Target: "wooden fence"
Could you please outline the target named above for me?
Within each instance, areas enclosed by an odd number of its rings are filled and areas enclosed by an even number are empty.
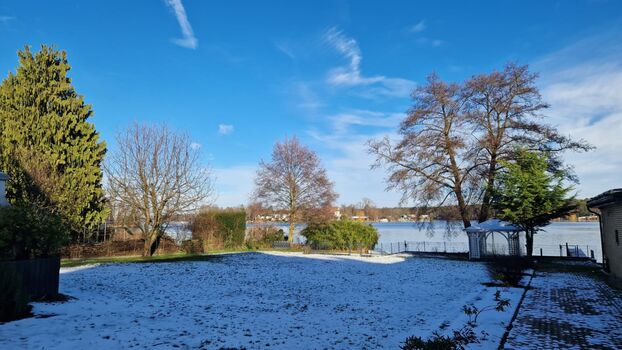
[[[14,269],[21,278],[25,292],[29,295],[32,300],[56,296],[59,290],[59,282],[60,256],[54,257],[25,260],[9,261],[0,261],[0,269]]]

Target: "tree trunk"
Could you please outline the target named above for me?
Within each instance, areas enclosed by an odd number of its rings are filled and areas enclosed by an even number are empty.
[[[460,186],[457,186],[455,193],[457,198],[460,213],[464,228],[467,228],[471,226],[470,218],[469,218],[467,206],[463,196],[462,191]]]
[[[150,234],[152,235],[145,236],[145,238],[143,250],[143,256],[148,257],[153,256],[153,255],[157,249],[160,238],[157,234]]]
[[[294,236],[295,224],[294,219],[292,214],[290,214],[289,221],[289,226],[288,241],[291,243],[295,242],[294,241]]]
[[[526,232],[526,246],[527,252],[526,252],[528,257],[532,257],[533,253],[533,229],[527,229]]]
[[[491,156],[491,160],[488,172],[486,175],[487,177],[487,181],[483,199],[482,198],[482,203],[478,217],[478,222],[483,222],[488,220],[490,212],[491,207],[491,203],[494,191],[495,180],[496,170],[496,155]]]

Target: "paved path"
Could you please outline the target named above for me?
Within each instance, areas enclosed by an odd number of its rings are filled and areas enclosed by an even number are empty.
[[[525,299],[505,345],[505,349],[622,349],[622,291],[609,287],[604,281],[579,272],[538,272],[532,281],[532,289],[527,291]]]

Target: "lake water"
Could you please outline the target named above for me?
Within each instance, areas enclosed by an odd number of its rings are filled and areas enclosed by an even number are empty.
[[[593,249],[596,261],[601,262],[602,258],[599,227],[598,222],[553,222],[534,236],[534,255],[539,255],[541,248],[543,255],[554,256],[560,256],[560,244],[564,253],[566,243],[570,246],[576,246],[588,256]],[[438,245],[447,244],[457,247],[467,247],[467,234],[462,231],[461,223],[449,223],[445,221],[435,221],[431,223],[396,222],[378,223],[370,223],[380,231],[379,244],[388,244],[407,241],[412,242],[425,242]],[[280,224],[276,226],[283,228],[287,232],[287,224]],[[296,231],[300,231],[305,226],[297,224]],[[497,240],[497,244],[502,247],[504,242]],[[297,234],[296,239],[300,242],[301,237]],[[524,247],[524,238],[521,243]]]

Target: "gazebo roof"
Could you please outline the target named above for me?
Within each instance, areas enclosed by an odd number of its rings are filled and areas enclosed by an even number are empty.
[[[517,232],[522,231],[522,229],[510,223],[496,219],[491,219],[474,225],[464,229],[467,233],[488,232]]]

